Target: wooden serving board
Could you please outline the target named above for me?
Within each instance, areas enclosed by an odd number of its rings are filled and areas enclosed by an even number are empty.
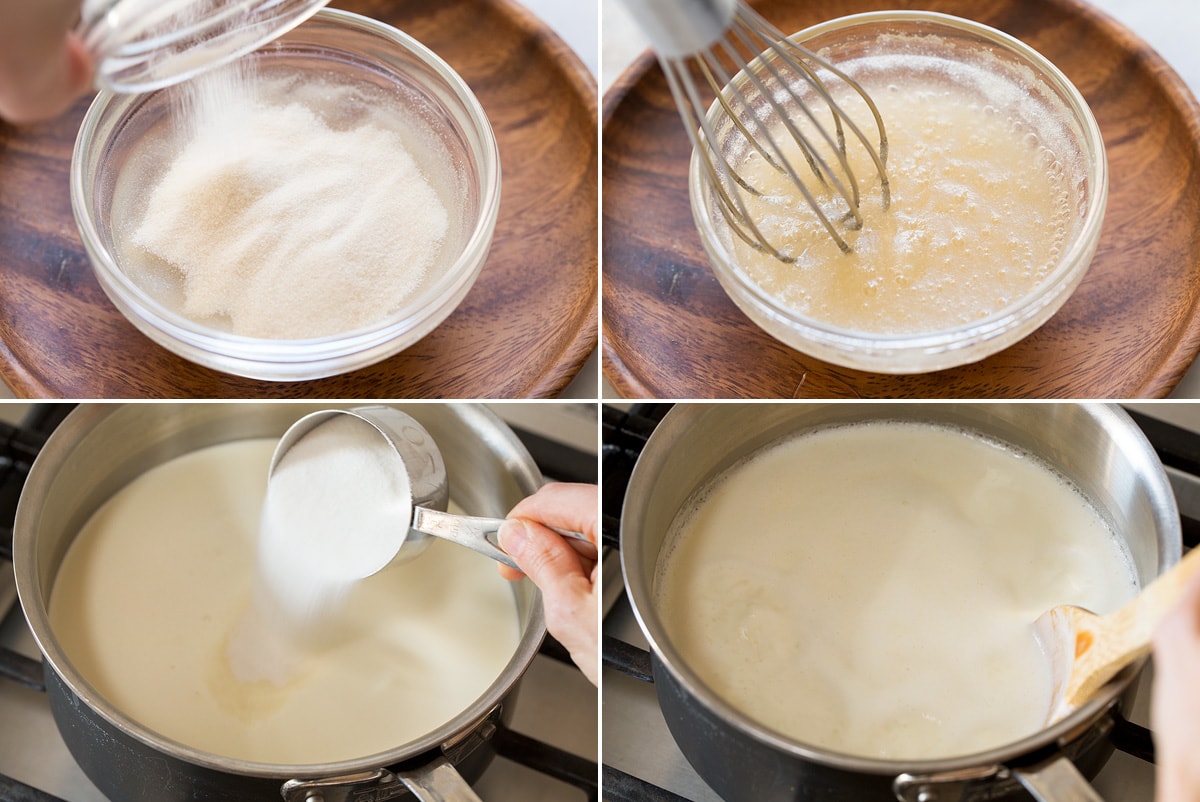
[[[1200,108],[1182,81],[1148,45],[1107,16],[1079,0],[924,0],[764,0],[753,5],[783,30],[791,32],[830,18],[871,10],[920,8],[978,20],[1024,40],[1062,69],[1091,105],[1105,139],[1110,168],[1108,207],[1098,253],[1079,289],[1047,324],[1025,340],[979,363],[929,374],[898,376],[863,372],[828,364],[778,343],[744,316],[726,296],[709,267],[691,216],[686,179],[690,149],[663,76],[649,53],[625,73],[605,97],[603,140],[603,359],[606,378],[627,397],[690,398],[731,397],[833,397],[952,398],[989,397],[1128,398],[1166,395],[1184,374],[1200,348]]]
[[[552,396],[560,392],[580,369],[597,342],[597,89],[592,76],[569,48],[527,10],[510,0],[336,0],[331,5],[380,19],[410,34],[443,57],[476,92],[494,128],[502,160],[502,200],[492,250],[477,282],[458,309],[435,331],[399,355],[354,373],[311,382],[271,383],[229,376],[184,361],[142,335],[112,306],[94,278],[75,227],[69,199],[69,164],[75,136],[91,98],[84,99],[59,120],[18,130],[0,121],[0,376],[19,396],[82,398],[198,397],[327,398],[487,398]]]

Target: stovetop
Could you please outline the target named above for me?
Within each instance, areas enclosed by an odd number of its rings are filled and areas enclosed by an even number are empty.
[[[47,435],[69,409],[69,405],[5,405],[0,408],[0,802],[108,802],[70,757],[53,722],[42,686],[39,652],[19,608],[10,564],[12,520],[24,475]],[[549,638],[523,680],[510,727],[497,742],[498,756],[473,788],[481,798],[490,802],[579,802],[597,799],[597,691],[570,662],[563,648]],[[493,407],[513,427],[547,478],[594,483],[597,479],[595,404],[506,404]]]
[[[642,445],[671,405],[665,404],[637,404],[604,407],[602,416],[603,532],[607,547],[604,567],[603,670],[603,798],[609,802],[722,802],[719,796],[700,778],[676,746],[662,716],[649,674],[648,646],[625,595],[621,576],[618,547],[619,520],[626,484]],[[1129,410],[1153,444],[1168,472],[1181,512],[1186,549],[1200,543],[1200,409],[1171,410],[1157,404]],[[1150,802],[1154,793],[1154,769],[1148,728],[1152,664],[1141,675],[1135,704],[1127,714],[1134,727],[1122,727],[1113,738],[1119,747],[1092,784],[1107,802]],[[1166,422],[1162,418],[1184,419],[1188,429]]]

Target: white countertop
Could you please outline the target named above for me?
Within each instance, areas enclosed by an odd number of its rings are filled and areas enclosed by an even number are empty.
[[[542,19],[576,52],[595,77],[599,74],[599,0],[519,0]],[[579,399],[595,399],[599,398],[600,370],[597,348],[591,355],[575,379],[564,391],[561,397]]]
[[[1200,96],[1200,50],[1196,46],[1195,36],[1200,30],[1200,3],[1171,0],[1092,0],[1093,4],[1126,25],[1156,50],[1172,67],[1188,85],[1194,94]],[[1171,394],[1170,398],[1200,398],[1200,367],[1194,362],[1191,368]]]
[[[1093,4],[1127,26],[1156,50],[1173,68],[1196,94],[1200,97],[1200,49],[1196,45],[1195,37],[1200,30],[1200,3],[1190,0],[1091,0]],[[602,27],[603,38],[602,91],[606,91],[620,74],[646,46],[646,41],[630,20],[619,0],[604,0]],[[1195,363],[1170,396],[1174,398],[1200,398],[1200,368]],[[605,395],[615,395],[607,385]]]
[[[599,0],[519,0],[519,2],[541,17],[579,56],[594,75],[598,75],[599,54],[598,41]]]

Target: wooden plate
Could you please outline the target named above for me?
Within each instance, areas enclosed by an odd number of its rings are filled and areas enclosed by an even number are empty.
[[[583,365],[597,341],[597,93],[594,79],[569,48],[527,10],[508,0],[345,0],[332,5],[382,20],[408,32],[443,57],[476,92],[495,130],[502,158],[502,201],[492,250],[478,280],[459,308],[431,334],[396,357],[353,373],[312,382],[270,383],[228,376],[187,362],[144,338],[111,304],[95,280],[76,231],[69,198],[69,164],[75,136],[90,99],[83,100],[59,120],[18,130],[0,122],[0,376],[18,395],[73,398],[182,397],[363,398],[418,397],[486,398],[550,396],[559,393]]]
[[[623,76],[605,97],[603,143],[603,355],[606,378],[628,397],[688,398],[697,397],[1029,397],[1124,398],[1167,395],[1200,351],[1200,179],[1200,108],[1182,81],[1149,46],[1107,16],[1076,0],[996,0],[986,4],[965,0],[766,0],[754,6],[784,31],[796,31],[823,20],[869,10],[918,7],[978,20],[1024,40],[1059,66],[1083,93],[1099,121],[1111,165],[1108,207],[1097,255],[1079,289],[1046,325],[1020,343],[976,364],[929,374],[898,376],[862,372],[831,365],[788,348],[759,329],[730,302],[710,270],[691,217],[686,178],[690,149],[661,72],[647,53]]]

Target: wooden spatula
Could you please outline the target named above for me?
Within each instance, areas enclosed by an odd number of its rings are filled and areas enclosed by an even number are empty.
[[[1035,634],[1051,662],[1054,693],[1048,723],[1057,721],[1090,699],[1093,694],[1128,664],[1148,653],[1154,632],[1164,616],[1177,604],[1189,579],[1200,570],[1200,549],[1194,549],[1177,564],[1157,578],[1136,597],[1116,612],[1101,617],[1074,605],[1060,605],[1042,614],[1034,624]]]

